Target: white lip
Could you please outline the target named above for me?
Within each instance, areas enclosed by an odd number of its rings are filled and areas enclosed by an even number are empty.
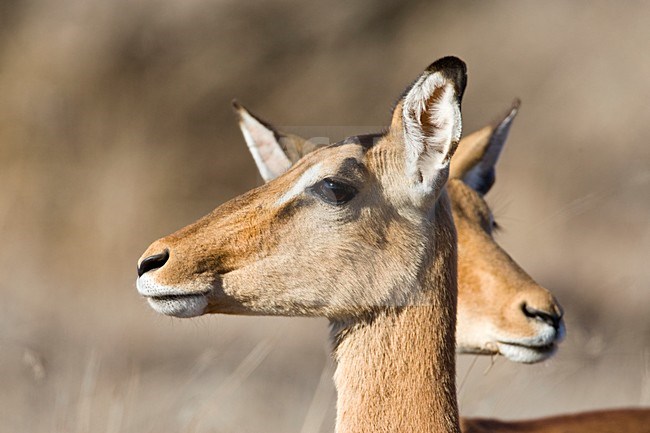
[[[497,340],[496,343],[499,353],[513,361],[525,363],[535,363],[549,358],[555,354],[558,347],[558,343],[564,339],[566,333],[563,321],[557,330],[551,326],[548,326],[534,338],[512,340],[508,339]]]
[[[188,295],[176,295],[157,297],[148,297],[147,300],[150,306],[159,313],[170,316],[182,318],[188,318],[202,315],[208,305],[206,295],[202,294]]]
[[[137,289],[140,295],[147,297],[164,296],[168,296],[181,295],[185,292],[179,290],[172,287],[167,287],[156,283],[153,277],[150,273],[146,273],[137,279],[136,284]]]
[[[176,317],[186,318],[199,316],[203,314],[208,304],[207,296],[208,292],[193,292],[173,287],[169,287],[157,284],[151,275],[146,274],[137,279],[136,285],[138,291],[142,296],[146,297],[149,304],[154,310],[161,314]]]
[[[557,344],[553,343],[543,346],[528,346],[511,343],[499,342],[496,343],[499,353],[512,361],[523,363],[534,363],[542,361],[551,357],[557,350]]]

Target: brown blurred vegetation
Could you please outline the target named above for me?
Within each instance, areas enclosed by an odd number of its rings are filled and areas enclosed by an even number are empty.
[[[293,0],[261,2],[184,0],[47,1],[11,0],[0,3],[0,295],[0,431],[13,432],[245,432],[332,431],[334,394],[329,377],[327,326],[323,320],[213,317],[184,321],[156,316],[138,296],[134,287],[136,259],[151,241],[198,218],[223,201],[261,183],[237,129],[229,104],[233,96],[276,124],[325,131],[334,126],[360,132],[388,122],[389,107],[400,92],[430,61],[451,53],[465,59],[469,68],[469,85],[463,107],[466,132],[484,125],[518,96],[524,102],[499,168],[498,183],[488,197],[504,230],[498,239],[536,279],[556,293],[566,309],[568,336],[556,358],[541,365],[520,366],[499,359],[459,357],[459,399],[463,414],[517,418],[601,407],[650,405],[650,121],[650,4],[642,2],[522,1],[404,2],[393,0],[309,4]]]

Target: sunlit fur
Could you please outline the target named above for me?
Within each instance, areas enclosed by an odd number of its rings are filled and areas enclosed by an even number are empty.
[[[203,313],[308,316],[323,316],[330,319],[337,363],[335,378],[338,393],[337,432],[459,432],[455,386],[454,340],[456,312],[456,239],[448,197],[442,189],[447,179],[449,160],[458,142],[436,140],[437,128],[424,115],[419,133],[427,140],[415,161],[404,158],[412,139],[404,130],[405,119],[399,102],[387,133],[370,146],[353,142],[321,148],[306,156],[281,176],[222,205],[201,220],[151,244],[140,260],[168,251],[168,260],[154,268],[141,269],[137,287],[142,295],[153,301],[173,302],[187,296],[203,296],[208,301]],[[427,98],[429,110],[445,112],[458,111],[466,80],[464,63],[454,58],[444,58],[432,64],[422,76],[439,75],[439,85],[453,90],[452,98]],[[340,206],[329,204],[310,192],[306,179],[316,181],[334,177],[359,191],[350,202]],[[426,179],[414,179],[406,174],[414,171],[413,163],[434,158],[441,160],[438,171],[428,173]],[[180,306],[175,315],[187,316]],[[405,95],[421,91],[415,86]],[[435,106],[439,104],[453,104],[455,108]]]
[[[538,310],[560,315],[560,307],[550,292],[537,284],[494,240],[492,232],[492,217],[488,205],[480,195],[459,179],[451,179],[447,186],[452,202],[454,220],[458,231],[459,265],[459,293],[457,335],[457,351],[467,353],[500,353],[514,361],[531,363],[545,359],[555,352],[557,342],[563,337],[564,329],[563,321],[558,329],[545,322],[526,316],[521,308],[525,304]]]
[[[550,292],[537,284],[503,251],[493,238],[493,215],[483,196],[469,186],[465,176],[470,172],[476,177],[475,167],[488,161],[494,166],[507,137],[507,132],[519,106],[517,100],[511,111],[496,123],[485,127],[462,139],[452,160],[447,190],[450,196],[458,232],[459,255],[457,337],[457,350],[466,353],[500,353],[513,361],[524,362],[535,362],[545,359],[554,353],[564,333],[564,322],[560,321],[558,330],[546,323],[526,316],[522,311],[523,302],[535,309],[561,316],[561,308]],[[506,421],[478,418],[461,418],[462,433],[562,433],[566,432],[595,433],[650,433],[650,409],[613,409],[587,412],[521,421]],[[303,150],[300,137],[291,136],[291,141],[285,141],[283,148],[292,161],[314,149]],[[279,147],[275,138],[267,141],[247,141],[250,147]],[[368,345],[381,344],[381,332],[367,332]],[[240,123],[242,130],[256,126]],[[282,140],[285,135],[276,131],[275,137]],[[270,171],[269,175],[273,178],[282,173]],[[242,107],[237,107],[238,114],[246,110]]]
[[[394,201],[403,201],[392,169],[403,170],[402,166],[388,164],[386,160],[398,160],[400,151],[387,139],[367,151],[361,145],[351,144],[321,149],[307,156],[283,176],[223,205],[196,223],[151,245],[143,257],[167,249],[171,252],[167,265],[155,271],[156,282],[171,292],[200,293],[209,290],[207,312],[243,314],[320,316],[340,318],[358,314],[374,306],[401,306],[410,298],[419,277],[420,264],[412,258],[424,254],[426,243],[419,234],[426,223],[418,214],[394,205]],[[305,191],[307,178],[313,184],[326,177],[345,178],[360,191],[350,205],[338,207],[326,203]]]
[[[560,305],[549,291],[538,284],[500,247],[493,237],[492,228],[493,218],[489,207],[483,196],[466,184],[464,177],[478,166],[487,165],[484,170],[493,169],[507,138],[507,133],[519,107],[518,100],[511,110],[497,122],[463,138],[451,162],[450,179],[447,187],[459,236],[458,315],[457,319],[456,346],[458,353],[501,354],[513,361],[528,363],[539,362],[553,355],[557,349],[557,343],[564,337],[564,321],[556,328],[545,322],[527,316],[521,307],[525,304],[532,308],[552,315],[561,316],[562,312]],[[283,154],[279,159],[295,161],[311,151],[315,148],[301,145],[305,140],[293,135],[290,140],[283,138],[290,136],[261,121],[252,122],[253,116],[239,104],[236,109],[249,149],[261,148],[258,152],[275,155]],[[263,163],[256,162],[261,172],[271,179],[283,173],[273,168],[281,165],[268,160]],[[254,136],[266,137],[255,141]]]

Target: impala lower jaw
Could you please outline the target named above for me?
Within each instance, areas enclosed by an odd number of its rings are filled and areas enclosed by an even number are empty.
[[[147,296],[147,300],[150,306],[158,313],[170,316],[182,318],[187,318],[199,316],[205,312],[208,302],[206,294],[200,293],[201,294]]]
[[[495,343],[498,353],[513,361],[523,363],[536,363],[547,359],[553,356],[556,352],[558,348],[558,344],[563,340],[566,334],[566,328],[562,320],[557,328],[547,325],[537,331],[537,335],[533,337],[523,338],[508,338],[496,339]]]
[[[188,318],[203,315],[208,305],[208,300],[209,290],[190,290],[164,286],[157,284],[151,275],[145,274],[136,281],[137,288],[139,293],[146,298],[150,306],[158,313],[170,316],[182,318]]]
[[[496,343],[499,353],[514,362],[527,363],[534,363],[542,361],[549,358],[554,355],[557,350],[558,345],[554,341],[546,345],[536,346],[525,345],[512,342],[498,342]]]

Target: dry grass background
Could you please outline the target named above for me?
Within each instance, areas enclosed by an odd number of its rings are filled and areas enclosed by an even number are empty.
[[[518,96],[524,102],[499,168],[499,180],[489,198],[504,229],[499,240],[537,280],[553,290],[565,306],[569,334],[557,357],[541,365],[521,366],[498,359],[459,357],[459,399],[463,414],[519,418],[602,407],[650,405],[650,101],[650,4],[646,2],[561,1],[407,2],[389,0],[308,4],[294,0],[260,2],[185,0],[98,1],[78,0],[6,0],[0,4],[0,340],[0,432],[331,432],[334,409],[325,320],[213,317],[185,321],[156,316],[137,295],[134,285],[136,260],[149,242],[198,218],[223,201],[261,183],[235,124],[229,102],[234,96],[273,122],[334,135],[387,123],[390,105],[403,88],[432,60],[451,53],[467,61],[470,75],[464,106],[466,132],[484,125]]]

